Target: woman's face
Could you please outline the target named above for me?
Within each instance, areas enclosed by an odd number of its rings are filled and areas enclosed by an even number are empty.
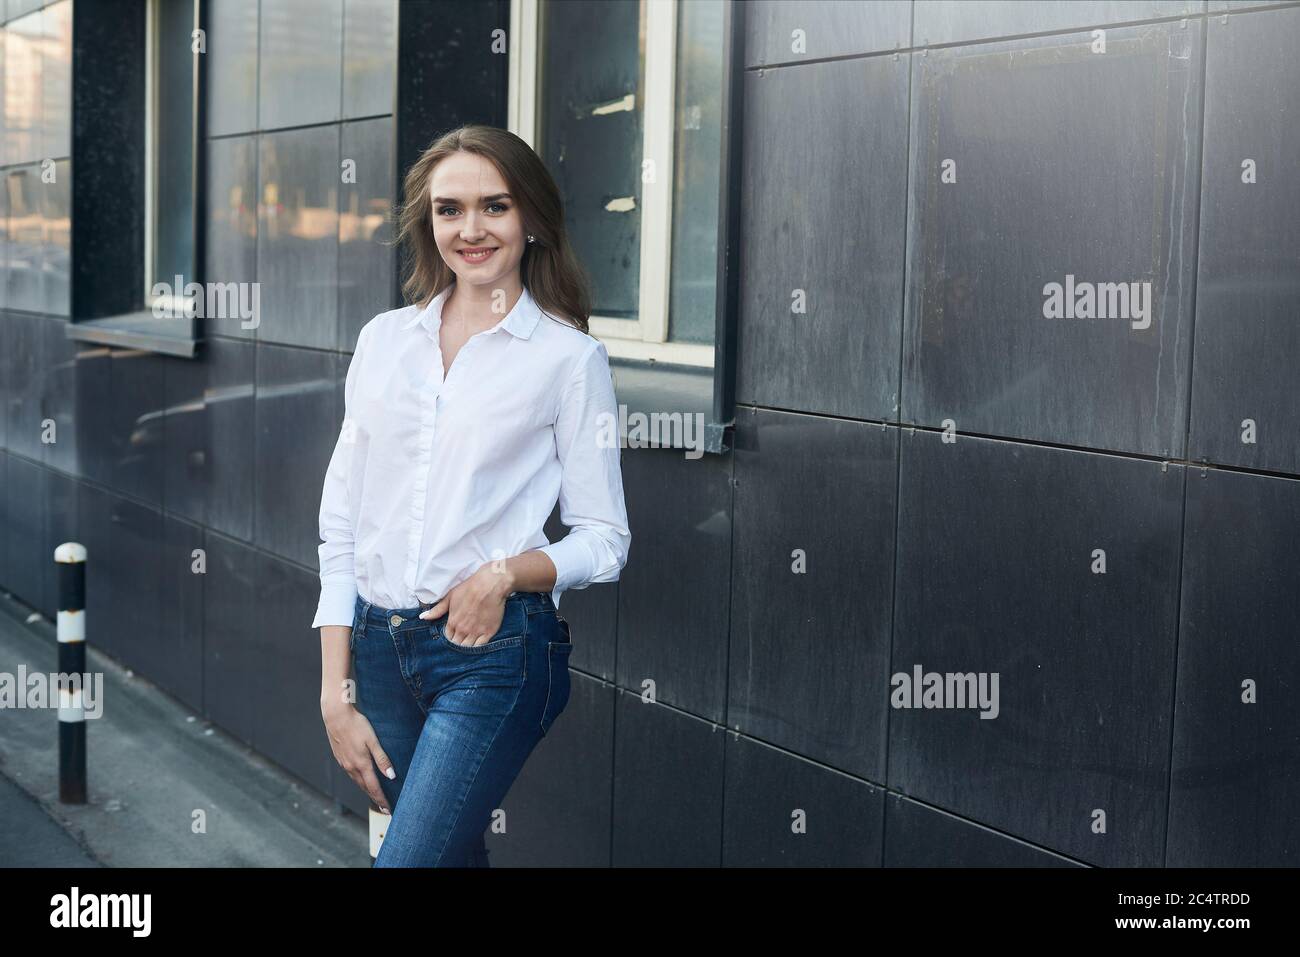
[[[436,166],[430,179],[432,227],[438,249],[443,259],[456,274],[458,283],[498,288],[509,285],[505,280],[512,276],[517,277],[526,242],[522,220],[515,201],[509,194],[507,185],[495,165],[486,158],[471,153],[457,152],[447,157]],[[467,257],[469,251],[494,250],[483,257]]]

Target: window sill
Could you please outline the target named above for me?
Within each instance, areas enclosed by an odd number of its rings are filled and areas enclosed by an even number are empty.
[[[186,358],[196,357],[198,342],[194,335],[195,318],[157,318],[149,310],[99,319],[74,321],[67,324],[66,333],[70,339],[98,344],[143,350]]]
[[[611,355],[610,362],[620,414],[619,431],[626,448],[646,447],[692,449],[702,448],[703,452],[722,454],[731,448],[727,433],[729,423],[713,422],[714,386],[714,369],[689,366],[622,361]],[[664,416],[681,418],[694,417],[689,429],[675,429],[667,436],[668,441],[646,441],[646,425],[651,426],[650,437],[661,440],[664,436],[655,436],[655,422],[665,423]],[[637,438],[635,444],[629,443],[629,431]],[[702,436],[695,425],[703,423]],[[643,415],[644,425],[637,427]]]

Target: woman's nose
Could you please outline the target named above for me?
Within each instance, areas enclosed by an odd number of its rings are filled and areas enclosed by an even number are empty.
[[[477,224],[477,212],[469,212],[466,217],[464,226],[462,230],[462,238],[465,242],[470,243],[482,238],[482,231]]]

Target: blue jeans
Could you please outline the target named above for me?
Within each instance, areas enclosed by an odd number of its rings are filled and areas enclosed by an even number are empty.
[[[375,770],[393,813],[374,866],[488,867],[484,832],[530,753],[566,706],[570,695],[569,657],[572,647],[569,626],[560,616],[548,592],[514,592],[506,599],[501,627],[487,643],[474,647],[459,646],[444,635],[447,618],[419,620],[423,608],[387,609],[358,598],[350,645],[356,689],[356,707],[369,721],[397,776],[391,780]]]

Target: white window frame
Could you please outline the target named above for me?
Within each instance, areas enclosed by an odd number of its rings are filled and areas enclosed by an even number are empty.
[[[671,283],[671,252],[673,189],[678,0],[643,0],[646,28],[645,47],[643,164],[648,162],[655,175],[642,183],[638,319],[590,316],[589,331],[605,343],[609,356],[713,368],[715,345],[667,341]],[[511,23],[516,26],[509,47],[508,128],[536,150],[538,127],[539,5],[548,0],[511,0]]]
[[[146,0],[145,136],[144,143],[145,168],[144,199],[144,291],[143,298],[145,311],[152,311],[156,305],[175,316],[191,317],[198,311],[195,302],[184,297],[184,290],[174,290],[172,295],[156,296],[152,291],[155,282],[173,283],[175,276],[155,277],[154,249],[157,237],[157,126],[159,119],[157,103],[158,94],[159,0]],[[185,278],[187,282],[193,281],[193,276]]]

